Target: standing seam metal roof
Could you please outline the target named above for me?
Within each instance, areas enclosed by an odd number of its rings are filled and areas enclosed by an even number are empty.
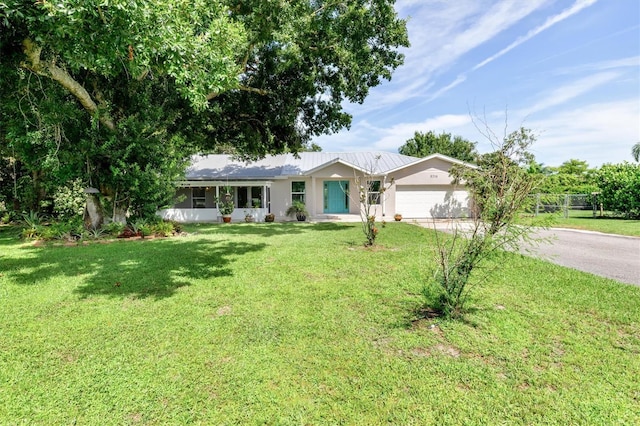
[[[293,154],[283,154],[264,158],[255,162],[235,161],[228,155],[217,155],[197,156],[192,159],[192,165],[187,169],[186,178],[191,180],[206,179],[263,179],[304,175],[310,171],[335,162],[341,161],[376,174],[383,174],[388,171],[400,168],[419,160],[419,158],[386,152],[346,152],[336,153],[314,152],[301,152],[297,157]]]

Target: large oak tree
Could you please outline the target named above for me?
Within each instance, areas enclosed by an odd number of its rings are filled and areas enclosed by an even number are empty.
[[[303,150],[313,136],[349,127],[351,118],[342,108],[343,101],[363,102],[370,88],[387,79],[404,60],[397,47],[408,45],[405,22],[397,17],[391,0],[322,1],[318,0],[81,0],[36,1],[0,0],[0,138],[3,157],[15,158],[38,199],[47,195],[48,187],[79,176],[100,189],[123,209],[152,210],[167,200],[171,182],[179,176],[190,154],[230,145],[240,157],[255,158],[272,153]]]

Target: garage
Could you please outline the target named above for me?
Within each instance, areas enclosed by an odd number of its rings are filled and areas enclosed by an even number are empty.
[[[452,186],[410,185],[396,186],[396,206],[395,211],[402,214],[406,218],[440,218],[463,217],[467,215],[468,211],[468,193],[464,190],[456,189]]]

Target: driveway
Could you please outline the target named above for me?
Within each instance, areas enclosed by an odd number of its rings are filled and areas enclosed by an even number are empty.
[[[561,265],[619,281],[640,286],[640,238],[605,234],[596,232],[554,228],[554,229],[536,231],[536,236],[551,240],[531,248],[528,254]],[[451,231],[453,225],[449,222],[440,222],[435,224],[437,229],[445,231]],[[419,223],[423,226],[433,229],[433,223]],[[465,223],[460,224],[464,229]]]

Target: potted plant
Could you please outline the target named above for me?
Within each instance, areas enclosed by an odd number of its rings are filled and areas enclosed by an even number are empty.
[[[403,217],[402,218],[402,214],[398,213],[397,212],[394,216],[395,221],[401,221]]]
[[[227,191],[223,199],[218,199],[218,207],[219,211],[222,216],[225,223],[231,223],[231,215],[234,210],[234,205],[231,194],[228,188]]]
[[[305,221],[308,214],[305,203],[297,200],[292,202],[291,206],[287,209],[286,214],[288,216],[295,216],[298,221]]]

